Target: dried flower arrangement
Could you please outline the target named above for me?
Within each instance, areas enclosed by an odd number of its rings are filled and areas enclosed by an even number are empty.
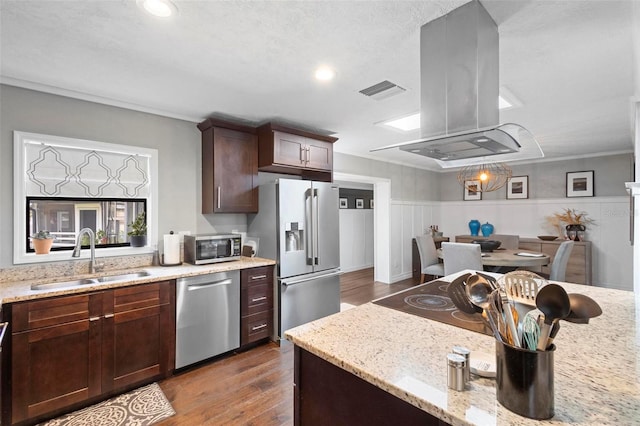
[[[595,220],[588,218],[586,212],[578,212],[574,209],[565,208],[562,213],[555,213],[551,216],[544,217],[548,224],[555,229],[560,237],[564,237],[564,230],[566,225],[577,224],[586,226],[591,224],[595,224]]]

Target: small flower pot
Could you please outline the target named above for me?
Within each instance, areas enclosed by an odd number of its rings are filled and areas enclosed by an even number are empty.
[[[32,244],[36,254],[47,254],[49,253],[53,243],[54,239],[52,238],[50,239],[32,239]]]
[[[142,235],[136,236],[138,235],[134,235],[130,236],[130,243],[131,247],[142,247],[146,246],[147,241],[147,237],[146,235]]]

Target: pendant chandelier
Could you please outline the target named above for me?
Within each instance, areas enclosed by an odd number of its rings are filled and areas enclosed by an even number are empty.
[[[458,173],[457,178],[460,184],[471,191],[482,192],[491,192],[499,189],[505,186],[508,181],[512,176],[512,171],[510,167],[504,164],[498,163],[484,163],[482,164],[472,165],[463,167]]]

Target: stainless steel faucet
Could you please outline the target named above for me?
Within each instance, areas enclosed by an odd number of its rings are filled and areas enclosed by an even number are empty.
[[[90,243],[91,256],[90,265],[90,272],[93,274],[100,270],[104,267],[104,263],[97,263],[95,259],[95,235],[92,229],[88,228],[84,228],[79,231],[74,249],[71,257],[80,257],[81,249],[81,240],[84,233],[88,234]]]

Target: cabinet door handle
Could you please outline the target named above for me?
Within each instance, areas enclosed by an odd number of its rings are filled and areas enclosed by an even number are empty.
[[[108,313],[110,314],[105,314],[104,317],[106,319],[114,317],[114,314],[112,313]]]
[[[302,145],[300,148],[299,155],[300,163],[303,164],[305,163],[306,159],[306,150]]]
[[[266,275],[258,275],[256,276],[251,276],[250,279],[253,280],[265,279],[268,276]]]
[[[267,297],[265,296],[261,297],[255,298],[252,299],[252,303],[255,302],[257,302],[262,301],[267,299]]]
[[[308,164],[310,161],[310,147],[307,147],[306,150],[305,161],[305,165],[309,165]]]
[[[267,326],[266,322],[265,324],[260,324],[262,325],[252,327],[252,331],[256,331],[267,327]]]
[[[93,316],[95,317],[90,317],[89,320],[91,322],[97,321],[101,318],[98,316]]]
[[[220,209],[221,207],[221,188],[219,185],[217,188],[217,208]]]

